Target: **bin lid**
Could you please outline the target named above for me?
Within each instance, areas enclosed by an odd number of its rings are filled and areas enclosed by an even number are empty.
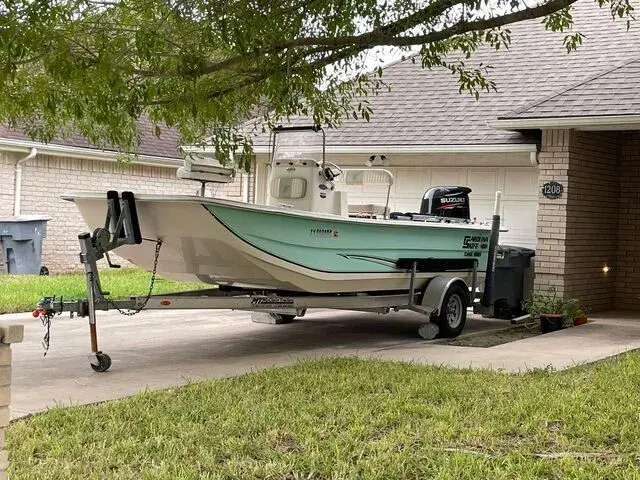
[[[0,223],[18,223],[22,222],[43,221],[47,221],[51,220],[51,217],[47,215],[40,215],[34,214],[32,215],[24,215],[14,216],[0,217]]]
[[[522,256],[531,257],[535,256],[535,250],[526,247],[507,245],[498,245],[497,249],[501,251],[506,254]]]

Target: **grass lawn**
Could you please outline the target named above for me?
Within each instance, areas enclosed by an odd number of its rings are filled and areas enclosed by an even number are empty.
[[[640,353],[631,353],[606,362],[558,373],[542,371],[520,376],[358,359],[336,359],[301,363],[288,368],[270,369],[235,378],[198,383],[162,392],[147,392],[128,399],[87,407],[57,408],[11,425],[7,432],[12,480],[63,479],[406,479],[640,479],[638,465],[640,449]]]
[[[57,295],[69,300],[86,297],[86,287],[84,273],[74,273],[48,276],[28,275],[0,275],[0,313],[24,312],[33,310],[39,300],[46,296]],[[110,298],[126,298],[132,295],[147,295],[151,273],[135,268],[124,268],[122,269],[105,269],[100,272],[102,287],[111,293]],[[207,288],[205,284],[193,284],[176,282],[159,277],[155,281],[154,293],[162,293],[200,288]]]

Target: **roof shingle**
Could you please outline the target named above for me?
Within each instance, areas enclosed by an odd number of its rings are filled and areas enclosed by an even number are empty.
[[[179,133],[174,129],[166,127],[161,128],[161,134],[159,138],[155,136],[152,125],[149,120],[143,117],[140,121],[141,142],[138,154],[143,155],[173,159],[182,159],[178,149],[179,145]],[[99,149],[97,146],[93,145],[80,135],[74,135],[69,138],[63,138],[55,139],[49,144],[85,148],[93,150],[117,151],[115,148],[109,148]],[[20,131],[7,128],[6,126],[0,125],[0,139],[31,141],[30,137]]]
[[[384,70],[383,80],[391,86],[391,91],[369,98],[373,113],[370,122],[348,119],[337,129],[327,131],[327,145],[478,145],[531,143],[531,139],[520,133],[494,129],[487,124],[501,115],[546,98],[557,92],[566,90],[580,80],[592,76],[595,69],[610,69],[637,58],[640,50],[640,22],[632,21],[628,32],[625,18],[613,20],[606,7],[601,8],[592,0],[579,0],[573,8],[574,29],[584,34],[583,44],[576,51],[568,53],[563,44],[565,33],[547,31],[539,19],[527,21],[510,26],[512,42],[508,50],[484,48],[467,61],[467,65],[491,65],[488,77],[496,82],[497,92],[483,93],[477,101],[471,95],[459,92],[457,78],[442,68],[430,70],[422,68],[418,60],[415,64],[409,59],[387,66]],[[584,98],[567,98],[567,107],[573,101],[573,109],[595,107]],[[608,111],[616,102],[615,94],[607,88],[609,94],[597,111]],[[637,79],[638,71],[635,66],[622,72]],[[256,137],[255,144],[267,143],[266,135]],[[628,108],[640,114],[640,109],[634,100]],[[637,96],[637,91],[623,94]],[[598,88],[596,83],[586,88]],[[619,104],[625,104],[618,95]],[[295,123],[305,122],[296,118]]]
[[[640,114],[640,58],[639,58],[602,72],[551,96],[520,109],[513,113],[499,117],[499,119],[569,117],[592,116],[627,115]]]

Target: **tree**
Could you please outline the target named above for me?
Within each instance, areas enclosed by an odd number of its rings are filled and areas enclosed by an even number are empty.
[[[416,56],[425,68],[447,68],[459,77],[461,90],[475,95],[496,88],[484,70],[464,62],[482,45],[505,49],[511,41],[509,24],[540,17],[548,31],[566,31],[572,24],[571,5],[578,0],[542,0],[536,6],[527,6],[524,0],[39,0],[4,0],[0,5],[2,24],[0,31],[0,122],[23,129],[33,138],[45,142],[77,131],[99,146],[109,145],[134,153],[139,142],[138,119],[144,115],[154,123],[156,134],[162,135],[162,124],[177,127],[185,143],[198,143],[212,135],[222,157],[233,148],[240,146],[250,153],[250,131],[238,128],[244,118],[257,114],[265,124],[272,124],[293,115],[304,115],[332,128],[346,115],[367,120],[372,112],[365,97],[385,88],[382,68],[372,69],[363,56],[385,46],[403,50],[419,48]],[[595,0],[613,16],[631,19],[633,9],[628,0]],[[578,32],[571,32],[563,39],[568,50],[577,48],[582,38]],[[446,55],[454,51],[461,53],[456,60]]]

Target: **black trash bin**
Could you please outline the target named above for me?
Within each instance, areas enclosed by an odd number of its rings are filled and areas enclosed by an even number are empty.
[[[523,247],[515,246],[499,245],[496,250],[493,298],[494,298],[494,318],[511,319],[524,315],[523,303],[531,294],[533,283],[533,263],[532,259],[535,255],[535,250]]]
[[[42,242],[46,235],[46,228],[49,217],[33,215],[17,216],[0,218],[0,255],[4,264],[4,268],[0,268],[0,272],[11,274],[41,274],[41,262]]]

